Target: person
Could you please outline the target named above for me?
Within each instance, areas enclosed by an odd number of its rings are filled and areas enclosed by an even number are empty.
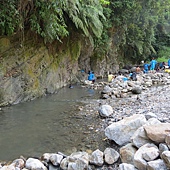
[[[94,83],[96,78],[95,77],[94,72],[92,72],[92,83]]]
[[[156,67],[157,62],[153,57],[150,63],[150,70],[153,71],[155,70],[155,65]]]
[[[149,64],[145,63],[143,66],[143,73],[148,73],[149,68]]]
[[[93,84],[95,81],[95,77],[94,72],[89,71],[88,79],[90,82],[91,80]]]
[[[73,88],[72,84],[70,84],[69,87],[71,90]]]
[[[136,72],[131,73],[129,75],[131,80],[136,81],[137,81]]]
[[[141,70],[139,66],[136,67],[136,72],[137,74],[141,72]]]
[[[88,80],[91,81],[92,81],[92,72],[90,70],[88,73]]]
[[[163,66],[163,62],[160,62],[159,67],[161,70]]]
[[[161,62],[159,66],[160,70],[164,70],[165,68],[165,62]]]
[[[155,68],[155,69],[158,73],[160,70],[160,64],[158,63],[156,63]]]
[[[170,69],[170,58],[168,61],[168,66]]]
[[[109,71],[108,77],[108,81],[109,83],[113,81],[114,77],[114,75],[110,72]]]
[[[130,72],[129,77],[131,80],[132,78],[132,72]]]

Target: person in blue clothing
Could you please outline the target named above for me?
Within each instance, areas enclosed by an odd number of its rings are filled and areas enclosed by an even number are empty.
[[[133,72],[129,74],[130,79],[134,81],[137,81],[136,72]]]
[[[168,61],[168,66],[170,69],[170,58]]]
[[[89,71],[88,79],[90,82],[91,80],[93,84],[95,81],[95,77],[94,72]]]
[[[94,72],[92,72],[92,83],[94,83],[96,78],[95,77]]]
[[[157,61],[153,58],[151,62],[150,63],[150,70],[153,71],[155,70],[155,67],[157,63]]]
[[[149,64],[145,63],[143,66],[144,69],[143,70],[144,73],[148,73],[149,69]]]

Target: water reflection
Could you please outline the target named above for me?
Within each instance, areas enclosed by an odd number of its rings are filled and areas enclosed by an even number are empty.
[[[81,142],[84,136],[82,130],[83,127],[81,118],[79,119],[74,115],[76,107],[75,106],[79,105],[87,96],[93,98],[97,96],[96,92],[88,89],[82,88],[78,86],[74,86],[72,89],[68,88],[64,88],[60,90],[58,94],[52,95],[47,96],[30,102],[19,104],[11,107],[3,108],[3,110],[0,114],[0,121],[1,119],[0,128],[0,160],[12,160],[22,155],[26,157],[31,156],[40,156],[46,152],[55,152],[59,151],[64,152],[69,149],[73,147],[77,147]]]

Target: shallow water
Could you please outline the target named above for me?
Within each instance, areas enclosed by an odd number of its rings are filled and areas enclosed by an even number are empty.
[[[75,147],[76,148],[81,147],[83,139],[87,136],[82,132],[86,131],[85,126],[89,122],[84,122],[82,117],[75,114],[77,112],[77,106],[81,106],[83,104],[82,102],[90,100],[97,97],[98,99],[98,92],[91,89],[82,88],[75,85],[73,89],[66,88],[62,88],[58,93],[59,94],[51,95],[29,102],[23,103],[9,107],[4,108],[0,113],[0,121],[1,119],[0,128],[0,160],[12,160],[17,158],[21,155],[26,156],[24,157],[34,156],[38,157],[47,152],[53,153],[59,151],[67,154],[68,150]]]

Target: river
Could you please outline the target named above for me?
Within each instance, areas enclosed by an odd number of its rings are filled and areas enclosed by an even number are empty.
[[[50,95],[37,99],[33,101],[22,103],[8,107],[4,107],[0,113],[0,121],[1,119],[0,128],[0,160],[13,160],[17,158],[21,155],[25,157],[33,156],[38,157],[45,153],[52,153],[60,151],[66,154],[70,152],[76,148],[78,149],[88,144],[87,134],[84,132],[87,130],[88,120],[89,119],[83,120],[83,116],[77,116],[78,111],[78,107],[86,103],[90,102],[90,100],[100,97],[99,96],[98,92],[91,89],[83,88],[79,86],[74,86],[73,90],[67,87],[63,88],[56,94]],[[92,118],[88,121],[97,121]],[[83,141],[85,144],[83,145]]]

